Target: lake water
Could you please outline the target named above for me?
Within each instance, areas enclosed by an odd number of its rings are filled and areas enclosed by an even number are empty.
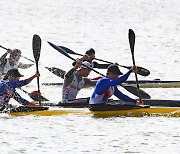
[[[128,30],[133,29],[136,34],[135,55],[136,65],[144,67],[151,71],[151,74],[147,77],[138,76],[138,79],[154,79],[159,78],[162,80],[179,80],[180,76],[179,70],[180,62],[180,2],[176,0],[153,0],[149,1],[137,0],[118,0],[98,0],[94,1],[90,0],[39,0],[35,1],[27,0],[0,0],[0,24],[1,30],[0,45],[13,49],[17,48],[21,49],[23,56],[27,57],[33,60],[32,45],[32,38],[34,34],[38,34],[42,40],[42,45],[39,70],[41,74],[40,82],[63,82],[63,80],[46,70],[44,66],[53,67],[57,67],[68,71],[72,66],[72,61],[58,52],[48,45],[47,41],[70,48],[74,51],[83,54],[90,48],[96,49],[96,57],[102,59],[118,63],[122,65],[132,66],[131,54],[128,41]],[[180,153],[179,147],[180,139],[180,123],[179,118],[155,117],[146,117],[138,118],[128,117],[98,118],[88,115],[70,115],[46,117],[34,116],[13,117],[5,114],[0,114],[0,153],[4,154],[17,153],[23,153],[27,154],[38,153],[139,153]],[[155,99],[180,99],[180,89],[143,89]],[[61,86],[41,86],[41,92],[45,96],[53,103],[57,103],[61,98]],[[79,91],[78,97],[88,97],[94,89],[90,88]],[[36,70],[35,66],[27,70],[20,70],[26,78],[32,75]],[[30,92],[37,89],[36,80],[24,88]],[[27,95],[19,91],[21,95],[30,100]],[[20,60],[25,63],[31,63],[23,58]],[[134,98],[137,98],[122,89],[121,90]],[[99,76],[92,72],[89,77]],[[128,79],[135,79],[133,73]],[[5,52],[4,49],[0,49],[1,55]],[[121,71],[125,73],[127,69],[121,68]],[[106,70],[97,70],[104,74]],[[12,99],[11,103],[16,103]],[[78,57],[71,55],[75,58]]]

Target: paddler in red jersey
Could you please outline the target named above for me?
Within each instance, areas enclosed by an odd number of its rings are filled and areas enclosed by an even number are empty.
[[[120,91],[118,90],[117,85],[119,85],[126,81],[131,73],[132,72],[137,72],[137,68],[138,67],[134,66],[125,74],[120,77],[118,76],[122,74],[121,73],[118,66],[114,64],[113,64],[109,66],[107,70],[106,77],[104,77],[98,80],[96,86],[92,95],[90,98],[89,103],[89,109],[94,111],[98,111],[101,110],[101,111],[105,110],[109,110],[128,109],[132,108],[136,105],[143,105],[143,101],[142,103],[124,94]],[[121,100],[124,101],[124,103],[120,104],[110,104],[109,105],[108,100],[112,95],[114,95]],[[130,102],[131,102],[130,104],[125,102]],[[131,104],[133,105],[130,105]]]

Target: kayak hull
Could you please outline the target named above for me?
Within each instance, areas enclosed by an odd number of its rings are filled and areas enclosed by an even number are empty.
[[[92,115],[98,117],[104,117],[123,116],[133,117],[152,116],[161,116],[176,117],[180,117],[180,108],[178,107],[152,107],[148,108],[130,109],[121,110],[105,111],[90,111],[87,109],[76,110],[70,109],[64,109],[60,108],[57,110],[47,110],[41,111],[23,112],[14,112],[10,113],[10,115],[15,116],[35,115],[38,116],[46,116],[65,115],[69,115],[67,114],[76,115]]]
[[[143,101],[145,105],[156,106],[171,107],[180,107],[180,101],[178,100],[167,100],[151,99],[142,99],[142,101]],[[73,103],[61,103],[61,102],[56,106],[59,106],[65,108],[80,108],[87,107],[89,106],[88,102],[78,103],[77,102]],[[117,100],[110,100],[109,103],[111,104],[115,104],[124,103],[123,101]]]

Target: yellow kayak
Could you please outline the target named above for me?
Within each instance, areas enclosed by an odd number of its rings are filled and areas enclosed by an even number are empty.
[[[61,115],[65,115],[69,114],[74,115],[93,115],[99,117],[103,117],[122,116],[134,117],[151,116],[161,116],[176,117],[180,117],[180,107],[149,107],[151,108],[146,108],[130,109],[126,109],[111,111],[90,111],[86,108],[87,109],[67,109],[59,108],[55,110],[53,108],[48,110],[37,111],[23,112],[15,112],[9,113],[10,115],[15,116],[35,115],[42,116],[48,116]]]

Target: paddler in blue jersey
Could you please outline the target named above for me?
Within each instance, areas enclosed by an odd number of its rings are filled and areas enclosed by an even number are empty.
[[[33,79],[40,76],[39,72],[29,78],[24,80],[18,80],[24,75],[21,75],[17,69],[10,69],[6,74],[3,79],[0,83],[0,110],[2,110],[8,106],[8,103],[11,98],[15,99],[17,102],[23,105],[33,106],[37,106],[24,99],[16,92],[16,88],[19,88],[30,83]]]
[[[8,70],[9,70],[14,68],[19,69],[17,68],[26,69],[32,66],[34,64],[24,64],[20,62],[19,62],[21,55],[21,51],[19,49],[15,49],[11,50],[12,49],[7,49],[7,52],[0,57],[0,78],[8,72]],[[9,53],[9,58],[7,58],[7,56]]]
[[[86,67],[88,67],[92,68],[92,67],[91,63],[87,62],[88,61],[77,60],[75,66],[66,73],[64,77],[64,80],[62,94],[62,103],[87,103],[88,100],[86,99],[76,99],[76,97],[78,93],[82,88],[82,87],[86,85],[95,86],[96,82],[97,81],[93,81],[87,78],[91,71],[92,70]]]
[[[132,67],[127,73],[120,77],[118,76],[122,74],[120,71],[118,66],[114,64],[113,64],[109,66],[107,70],[106,77],[104,77],[98,80],[96,86],[92,95],[90,98],[89,103],[89,109],[92,110],[112,110],[123,109],[129,107],[129,105],[123,104],[125,105],[119,104],[120,105],[114,104],[108,104],[108,99],[113,95],[114,95],[121,100],[125,101],[126,102],[131,102],[135,105],[143,105],[143,103],[139,102],[136,100],[124,94],[120,91],[118,90],[117,85],[119,85],[126,81],[131,73],[132,72],[137,72],[137,67],[135,66]]]

